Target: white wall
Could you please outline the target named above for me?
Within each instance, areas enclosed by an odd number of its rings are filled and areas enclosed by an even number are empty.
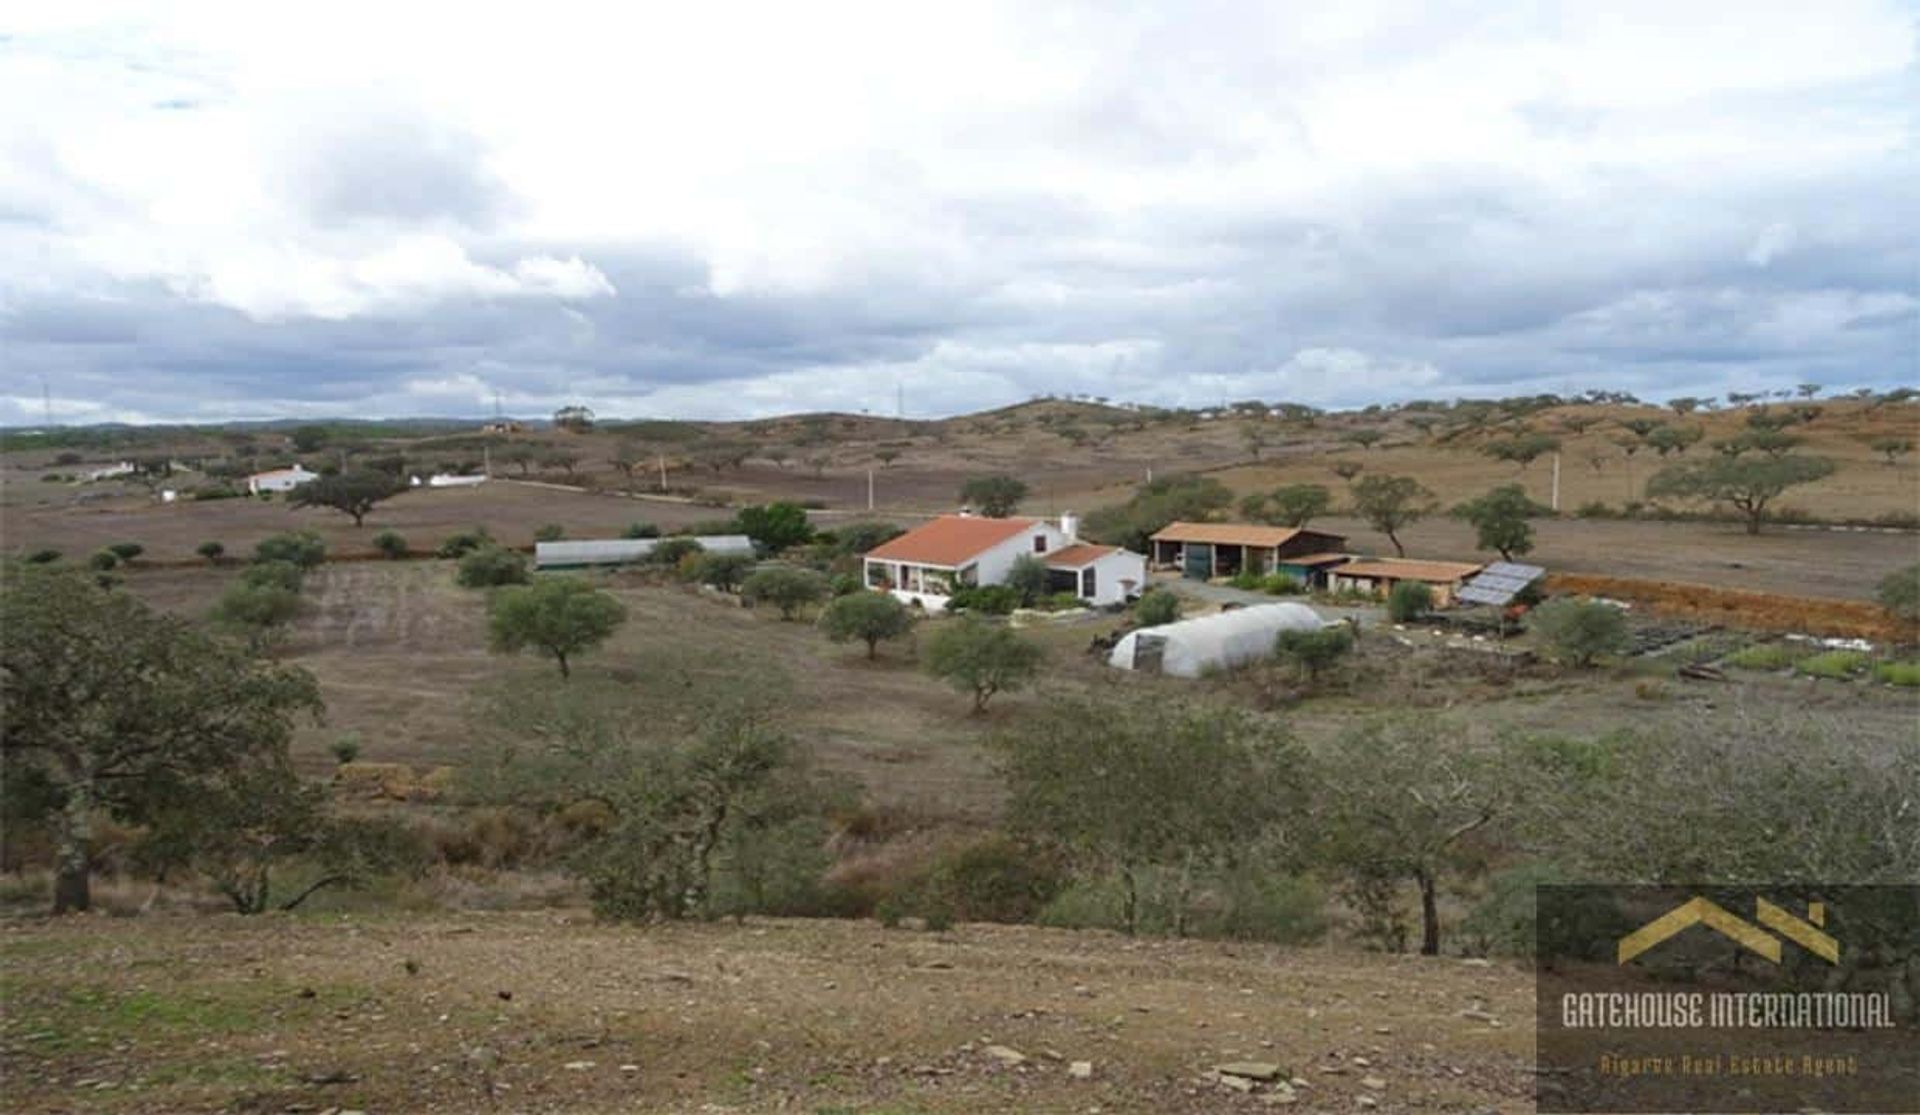
[[[1120,550],[1097,559],[1092,566],[1095,571],[1095,594],[1088,600],[1095,605],[1123,604],[1128,597],[1129,591],[1134,595],[1141,593],[1147,585],[1146,559],[1142,555]],[[1131,580],[1130,590],[1123,582]]]
[[[318,474],[297,467],[288,473],[248,478],[248,489],[250,493],[257,494],[262,491],[271,492],[287,492],[300,485],[318,478]]]
[[[1070,544],[1065,535],[1054,525],[1043,520],[1032,527],[982,553],[977,560],[978,567],[977,582],[982,585],[1000,584],[1004,582],[1015,560],[1022,555],[1032,555],[1043,559]],[[1047,539],[1047,549],[1036,554],[1033,541],[1036,535]]]

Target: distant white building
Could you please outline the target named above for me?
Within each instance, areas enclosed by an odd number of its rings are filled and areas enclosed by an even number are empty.
[[[879,546],[865,555],[865,581],[868,587],[888,591],[904,602],[918,604],[930,611],[944,611],[954,587],[1002,584],[1018,556],[1033,555],[1048,565],[1052,591],[1071,593],[1092,605],[1120,604],[1143,591],[1147,581],[1145,557],[1119,548],[1079,542],[1075,517],[1064,515],[1059,526],[1034,518],[993,518],[946,514]]]
[[[485,483],[489,478],[485,475],[434,474],[425,480],[424,486],[431,488],[470,487]],[[417,474],[411,480],[411,487],[422,487],[423,482]]]
[[[256,495],[268,492],[285,492],[319,478],[319,474],[305,469],[297,463],[289,468],[270,470],[247,476],[247,489],[250,494]]]
[[[133,463],[129,461],[122,461],[110,466],[92,470],[86,474],[87,482],[95,482],[130,475],[136,471]]]

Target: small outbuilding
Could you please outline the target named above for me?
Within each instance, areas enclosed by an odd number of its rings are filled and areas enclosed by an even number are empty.
[[[1370,559],[1349,562],[1330,571],[1328,587],[1334,591],[1355,591],[1384,597],[1398,584],[1404,582],[1425,583],[1431,590],[1435,607],[1450,607],[1464,584],[1484,567],[1480,564],[1455,562],[1400,559]]]
[[[1276,638],[1282,631],[1316,631],[1330,624],[1307,605],[1288,602],[1252,606],[1164,625],[1138,629],[1122,637],[1108,657],[1111,667],[1190,678],[1197,677],[1209,669],[1225,669],[1271,656]]]
[[[1315,588],[1321,584],[1328,569],[1345,561],[1346,537],[1319,531],[1244,523],[1218,523],[1175,521],[1151,536],[1151,558],[1155,568],[1177,570],[1190,579],[1228,578],[1244,571],[1260,574],[1283,573]]]
[[[672,538],[650,538],[644,539],[569,540],[537,542],[535,548],[535,568],[540,570],[628,565],[647,561],[656,547]],[[752,556],[755,551],[751,540],[747,535],[690,536],[706,553]]]

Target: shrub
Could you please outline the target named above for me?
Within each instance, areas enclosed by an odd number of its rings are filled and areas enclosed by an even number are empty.
[[[32,564],[50,564],[58,561],[62,555],[60,550],[52,548],[43,548],[27,554],[26,561]]]
[[[860,575],[856,573],[840,573],[832,576],[830,580],[830,592],[835,597],[845,596],[864,591],[865,586]]]
[[[691,538],[669,538],[658,543],[652,550],[648,558],[652,564],[671,568],[680,565],[683,559],[689,556],[703,553],[704,549],[700,543]]]
[[[1353,646],[1353,635],[1346,626],[1337,626],[1308,631],[1281,631],[1276,638],[1274,649],[1278,657],[1291,663],[1299,674],[1310,683],[1318,680],[1322,673],[1351,651]]]
[[[757,564],[753,557],[743,554],[703,554],[699,556],[694,568],[694,577],[702,583],[723,591],[731,592],[736,590]]]
[[[1397,623],[1407,623],[1418,619],[1430,611],[1433,605],[1433,592],[1427,584],[1415,581],[1403,581],[1396,584],[1390,592],[1387,601],[1387,612],[1390,619]]]
[[[807,542],[812,536],[812,527],[805,510],[797,504],[783,501],[765,505],[750,506],[742,509],[737,516],[740,531],[748,535],[762,553],[776,553]]]
[[[408,554],[409,550],[407,541],[403,535],[393,529],[384,529],[375,534],[371,541],[376,550],[388,558],[394,560],[404,559]]]
[[[243,580],[229,586],[221,595],[213,611],[213,618],[218,623],[248,631],[257,636],[291,622],[300,612],[302,604],[299,592],[274,584],[254,584]]]
[[[1878,664],[1875,668],[1875,676],[1883,683],[1900,687],[1920,687],[1920,661],[1886,661]]]
[[[117,556],[122,562],[131,563],[144,553],[144,547],[141,543],[126,541],[111,544],[106,548]]]
[[[1264,585],[1264,576],[1257,571],[1250,569],[1243,569],[1231,577],[1227,583],[1232,587],[1247,591],[1261,591]]]
[[[1069,611],[1085,607],[1084,603],[1077,594],[1069,591],[1062,591],[1050,595],[1036,602],[1036,606],[1051,612]]]
[[[1137,624],[1142,627],[1158,626],[1178,621],[1181,611],[1181,601],[1175,593],[1164,589],[1153,589],[1143,594],[1134,606],[1134,613]]]
[[[855,556],[862,555],[904,533],[903,529],[891,523],[864,521],[843,524],[833,532],[832,543],[840,553]]]
[[[218,564],[225,552],[224,546],[220,541],[210,540],[198,545],[196,552],[210,563]]]
[[[326,551],[325,541],[316,533],[304,530],[283,533],[267,538],[256,545],[253,560],[260,563],[273,562],[287,562],[304,570],[313,568],[324,562]]]
[[[661,532],[657,526],[649,522],[639,521],[628,525],[622,532],[622,537],[630,540],[658,538]]]
[[[456,576],[457,583],[463,587],[479,588],[528,583],[529,574],[526,557],[516,552],[492,545],[471,551],[460,559]]]
[[[1303,944],[1320,939],[1326,931],[1325,896],[1313,882],[1264,869],[1251,862],[1235,870],[1223,871],[1184,884],[1192,892],[1182,902],[1179,872],[1155,867],[1138,873],[1136,931],[1150,935],[1174,934],[1185,910],[1185,926],[1188,936]],[[1037,924],[1067,928],[1095,928],[1125,931],[1123,885],[1116,875],[1080,879],[1060,893],[1036,915]]]
[[[1271,595],[1297,595],[1304,592],[1304,584],[1288,573],[1276,572],[1268,575],[1261,580],[1260,587],[1263,591]]]
[[[1835,680],[1846,680],[1866,672],[1871,662],[1869,655],[1857,651],[1833,650],[1807,657],[1795,663],[1795,671],[1805,676]]]
[[[1620,609],[1591,599],[1564,597],[1547,602],[1533,611],[1530,618],[1531,625],[1545,646],[1556,659],[1580,667],[1588,666],[1601,655],[1615,654],[1625,649],[1628,639],[1626,620]]]
[[[1742,669],[1757,670],[1781,670],[1789,668],[1804,655],[1783,643],[1767,643],[1748,646],[1729,656],[1726,660],[1729,665]]]
[[[943,852],[933,864],[923,884],[923,903],[955,920],[1016,924],[1031,921],[1064,886],[1065,880],[1045,858],[1010,837],[994,833]]]
[[[550,523],[539,526],[533,533],[533,537],[536,542],[545,541],[557,541],[565,537],[565,529],[563,525],[555,523]]]
[[[247,494],[242,491],[229,485],[220,485],[204,486],[194,489],[190,496],[193,501],[200,502],[239,498]]]
[[[1003,585],[982,586],[962,586],[953,590],[949,598],[949,608],[962,611],[990,615],[1008,615],[1022,604],[1019,591]]]
[[[1876,595],[1878,602],[1890,615],[1909,625],[1920,625],[1920,563],[1916,563],[1890,573],[1879,582]]]
[[[111,571],[121,563],[119,557],[109,549],[101,549],[90,555],[89,564],[91,568],[100,572]]]
[[[241,574],[239,583],[251,587],[274,588],[297,593],[303,585],[305,572],[301,567],[285,561],[271,561],[248,566]]]
[[[1593,500],[1580,505],[1575,513],[1576,517],[1583,519],[1607,519],[1616,517],[1617,513],[1610,505],[1603,501]]]
[[[782,620],[790,621],[807,605],[819,602],[827,596],[827,583],[824,576],[814,571],[787,567],[775,567],[760,570],[747,577],[741,587],[741,596],[756,603],[764,602],[772,604],[780,610]]]
[[[343,765],[356,761],[361,753],[362,747],[359,733],[350,731],[339,735],[330,747],[330,751],[338,764]]]
[[[473,552],[493,545],[493,539],[485,527],[475,527],[470,530],[457,533],[445,539],[435,553],[442,559],[460,559]]]
[[[1547,863],[1526,863],[1494,873],[1489,879],[1487,893],[1472,909],[1462,923],[1461,932],[1473,946],[1472,951],[1531,959],[1535,952],[1537,923],[1536,888],[1541,885],[1563,884],[1571,881],[1559,867]]]

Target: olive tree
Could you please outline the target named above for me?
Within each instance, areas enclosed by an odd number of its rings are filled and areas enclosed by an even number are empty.
[[[1786,490],[1825,478],[1835,470],[1830,459],[1807,456],[1782,455],[1755,457],[1719,457],[1664,469],[1649,480],[1646,490],[1650,497],[1666,496],[1726,503],[1737,509],[1745,519],[1746,533],[1759,534],[1770,504]]]
[[[1299,808],[1298,752],[1279,727],[1232,710],[1145,700],[1114,706],[1082,701],[1056,707],[994,741],[1008,786],[1007,820],[1016,833],[1054,848],[1079,869],[1115,874],[1121,882],[1121,923],[1130,935],[1138,926],[1140,876],[1147,869],[1166,868],[1178,874],[1173,931],[1184,933],[1188,897],[1202,872],[1224,865]]]
[[[1007,571],[1002,583],[1019,593],[1022,606],[1029,606],[1047,594],[1051,578],[1050,571],[1044,559],[1034,554],[1021,554],[1014,559]]]
[[[974,714],[981,713],[996,693],[1016,691],[1034,677],[1044,656],[1042,648],[1005,626],[969,617],[941,624],[927,644],[923,665],[930,675],[946,682],[960,692],[972,694]]]
[[[332,475],[324,475],[295,487],[289,496],[289,503],[295,507],[317,507],[335,510],[350,516],[356,527],[363,525],[365,517],[378,504],[407,490],[394,475],[383,471],[362,468]]]
[[[1427,718],[1375,722],[1350,730],[1315,753],[1313,765],[1313,849],[1315,858],[1346,877],[1363,918],[1379,921],[1395,884],[1411,881],[1417,888],[1421,907],[1421,953],[1437,955],[1441,941],[1437,891],[1443,875],[1464,865],[1462,853],[1467,837],[1498,819],[1508,802],[1498,761],[1467,748],[1463,734]]]
[[[1628,635],[1625,617],[1619,608],[1591,599],[1561,597],[1550,601],[1533,610],[1529,618],[1530,625],[1556,659],[1578,667],[1590,666],[1599,656],[1618,653],[1627,647]]]
[[[1386,536],[1400,557],[1405,557],[1405,549],[1397,533],[1429,514],[1435,506],[1432,493],[1412,477],[1375,474],[1356,480],[1352,489],[1355,511],[1374,528]]]
[[[963,503],[976,507],[983,515],[993,518],[1004,518],[1011,515],[1028,493],[1028,486],[1016,477],[1005,475],[973,477],[963,484],[958,497]]]
[[[826,598],[830,587],[826,578],[814,570],[777,566],[758,571],[747,577],[741,586],[741,595],[749,601],[770,603],[779,609],[783,621],[790,621],[796,618],[801,610]]]
[[[104,591],[84,575],[39,567],[7,573],[0,596],[0,754],[10,778],[30,772],[45,785],[57,856],[54,912],[89,908],[95,816],[102,811],[133,823],[147,820],[160,802],[179,799],[194,780],[259,757],[283,754],[297,718],[322,710],[317,684],[307,672],[268,664],[120,591]]]
[[[622,602],[585,581],[569,577],[551,576],[538,578],[532,584],[503,587],[489,602],[491,647],[498,653],[517,653],[528,648],[555,660],[563,678],[570,678],[570,660],[604,642],[628,617]]]
[[[819,624],[833,642],[860,641],[866,643],[868,660],[877,658],[877,646],[881,641],[900,638],[912,630],[913,616],[899,600],[884,592],[857,591],[833,599],[822,612]]]
[[[1533,504],[1519,485],[1506,485],[1495,488],[1483,495],[1456,508],[1454,513],[1475,527],[1478,548],[1498,551],[1503,560],[1510,561],[1533,550],[1533,530],[1528,518],[1533,512]]]
[[[1285,485],[1270,492],[1252,494],[1244,498],[1240,505],[1242,516],[1253,521],[1294,528],[1304,528],[1313,519],[1327,513],[1331,506],[1331,494],[1325,486],[1313,484]]]

